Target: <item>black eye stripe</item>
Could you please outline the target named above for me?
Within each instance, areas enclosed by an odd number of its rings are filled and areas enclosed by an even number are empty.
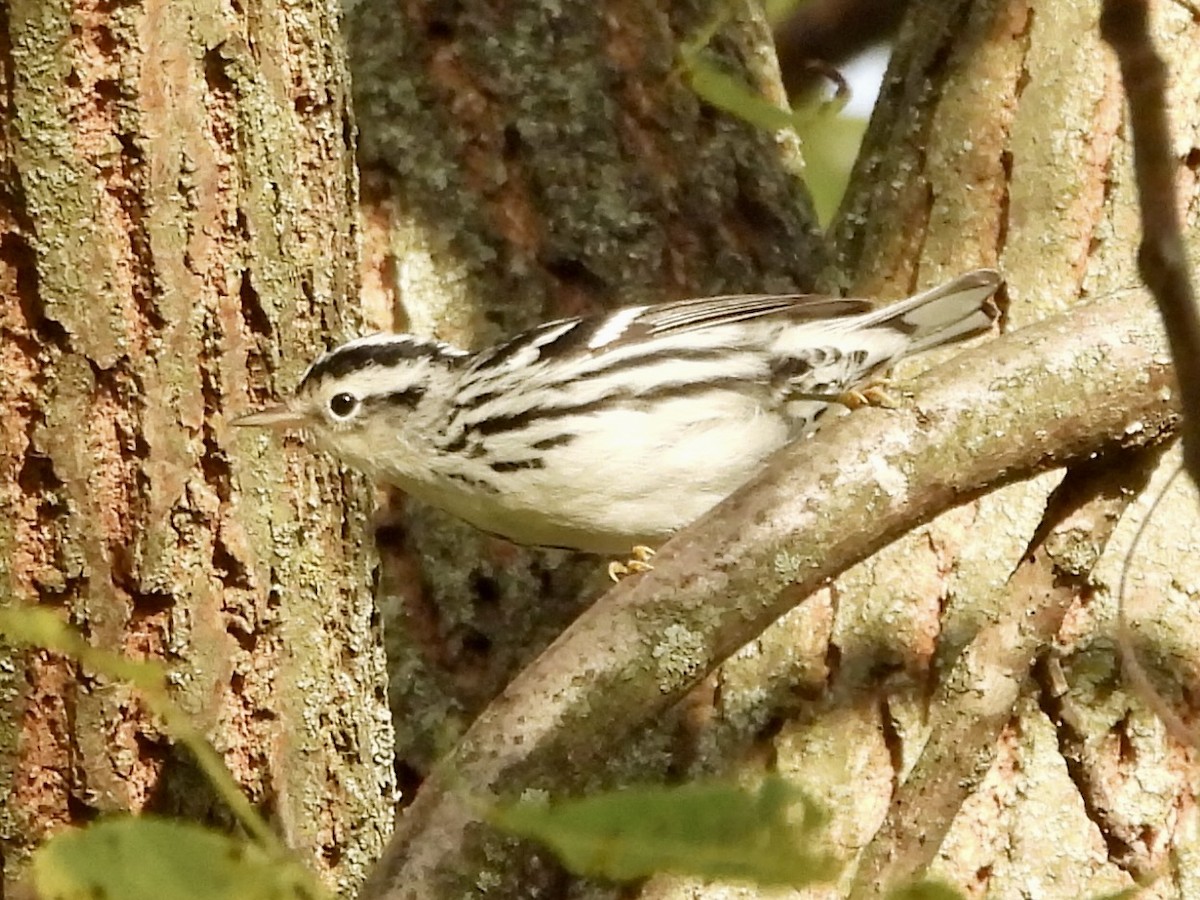
[[[407,389],[371,395],[361,398],[347,391],[339,391],[328,398],[327,405],[329,412],[335,419],[347,420],[362,407],[369,410],[410,409],[414,408],[426,392],[425,386],[413,386]]]
[[[373,408],[386,407],[414,407],[426,392],[425,386],[414,386],[407,389],[372,395],[364,399],[363,403]]]

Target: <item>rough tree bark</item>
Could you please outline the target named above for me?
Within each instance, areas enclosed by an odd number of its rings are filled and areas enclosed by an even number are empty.
[[[620,772],[657,772],[669,758],[679,774],[771,765],[813,789],[835,812],[831,835],[849,865],[839,886],[805,896],[876,896],[926,867],[975,896],[1079,897],[1148,882],[1147,896],[1194,897],[1196,766],[1121,677],[1116,656],[1116,591],[1125,571],[1131,572],[1127,604],[1137,649],[1164,696],[1186,717],[1195,715],[1196,665],[1194,503],[1176,492],[1151,516],[1152,503],[1178,459],[1139,454],[1015,484],[940,517],[810,596],[721,667],[670,717],[658,718],[633,741],[618,729],[593,749]],[[863,294],[891,295],[973,265],[998,264],[1006,271],[1005,327],[1017,328],[1085,299],[1136,286],[1137,217],[1118,73],[1096,30],[1100,5],[1090,0],[948,2],[914,2],[831,247],[838,268]],[[557,880],[498,851],[455,857],[444,829],[448,783],[461,792],[519,791],[528,784],[570,790],[553,770],[553,725],[569,686],[596,678],[605,638],[597,631],[597,655],[558,675],[545,710],[530,703],[530,743],[531,765],[492,763],[504,737],[487,724],[516,725],[522,713],[502,697],[460,747],[448,782],[426,786],[371,896],[434,896],[488,883],[491,895],[528,897]],[[1173,72],[1172,102],[1185,221],[1194,222],[1197,197],[1197,27],[1181,6],[1156,5],[1156,33]],[[746,897],[753,891],[708,886],[662,877],[640,889],[644,898]],[[673,673],[707,664],[706,647],[677,646]],[[444,59],[456,60],[457,30],[438,21]],[[575,883],[570,896],[612,896],[608,888]],[[629,664],[631,673],[662,668],[659,657]],[[1146,536],[1131,557],[1133,535],[1149,519]],[[639,21],[624,4],[612,21]],[[579,777],[594,785],[604,777],[591,770]],[[569,719],[558,739],[571,748]],[[646,709],[629,709],[630,720],[643,721]],[[472,775],[504,771],[498,782]],[[557,47],[544,29],[542,46]]]
[[[356,189],[346,71],[335,3],[93,3],[86,0],[14,0],[0,7],[2,185],[0,191],[0,602],[54,607],[97,645],[169,664],[180,701],[209,735],[251,797],[330,884],[346,891],[356,885],[390,829],[393,786],[383,664],[363,537],[370,501],[366,485],[309,456],[229,428],[231,416],[291,384],[329,336],[358,327]],[[5,882],[21,878],[31,848],[48,833],[114,810],[155,811],[223,821],[203,782],[124,686],[99,679],[52,653],[4,647],[0,676],[0,834]]]

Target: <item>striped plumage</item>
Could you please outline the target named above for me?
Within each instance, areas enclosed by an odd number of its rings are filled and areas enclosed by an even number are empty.
[[[810,430],[828,400],[862,383],[904,357],[988,330],[997,313],[988,301],[1001,281],[993,270],[978,270],[882,310],[863,300],[796,295],[730,296],[628,308],[605,314],[550,322],[475,354],[409,335],[377,335],[348,342],[313,363],[292,398],[274,409],[244,417],[237,424],[303,427],[319,446],[371,475],[491,532],[518,542],[618,554],[637,544],[656,544],[694,519],[751,477],[775,449]]]

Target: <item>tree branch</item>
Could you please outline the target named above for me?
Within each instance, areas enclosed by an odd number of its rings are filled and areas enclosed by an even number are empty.
[[[1125,294],[1033,326],[958,357],[913,382],[917,401],[901,410],[865,409],[828,424],[815,437],[781,450],[757,479],[662,548],[653,572],[619,585],[585,613],[481,715],[435,776],[426,782],[363,894],[363,898],[435,898],[474,882],[489,856],[482,851],[488,834],[466,796],[511,795],[531,787],[562,793],[592,778],[637,729],[680,698],[710,670],[827,581],[934,515],[1001,485],[1116,447],[1153,445],[1176,426],[1175,388],[1164,339],[1151,306]]]
[[[931,705],[930,737],[911,773],[893,796],[887,818],[860,856],[851,898],[880,897],[920,876],[938,851],[958,811],[992,766],[1000,733],[1013,717],[1013,710],[1038,654],[1054,639],[1070,606],[1076,601],[1127,508],[1145,487],[1162,450],[1154,446],[1074,465],[1049,498],[1041,526],[1004,588],[1007,601],[995,604],[1001,616],[978,631],[940,684]]]
[[[1189,274],[1187,254],[1180,227],[1175,178],[1178,164],[1172,153],[1166,98],[1168,68],[1156,52],[1149,31],[1147,0],[1105,0],[1100,22],[1101,37],[1112,47],[1118,58],[1129,106],[1135,169],[1141,211],[1143,235],[1138,257],[1140,275],[1156,301],[1165,324],[1173,358],[1179,373],[1180,390],[1185,417],[1182,428],[1184,464],[1195,483],[1200,486],[1200,319]]]

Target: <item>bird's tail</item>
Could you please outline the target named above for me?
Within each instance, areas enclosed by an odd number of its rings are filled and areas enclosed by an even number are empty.
[[[875,311],[860,322],[864,325],[890,327],[909,335],[910,343],[905,355],[925,351],[987,331],[1000,314],[990,299],[1002,282],[1000,274],[992,269],[977,269],[897,303]]]

